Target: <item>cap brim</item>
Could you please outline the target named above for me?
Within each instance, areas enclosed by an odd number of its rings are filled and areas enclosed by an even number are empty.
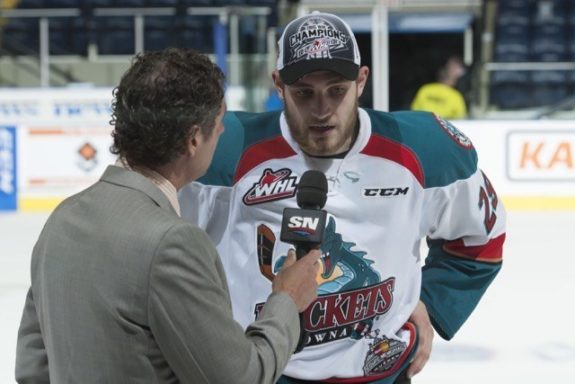
[[[287,66],[280,70],[279,72],[282,82],[289,85],[295,83],[300,78],[312,72],[324,70],[335,72],[347,79],[353,81],[357,79],[360,66],[350,61],[332,58],[333,59],[317,59],[306,61],[301,61]]]

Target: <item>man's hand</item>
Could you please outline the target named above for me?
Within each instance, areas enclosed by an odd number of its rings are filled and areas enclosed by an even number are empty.
[[[427,362],[430,356],[432,347],[432,343],[434,335],[434,332],[425,304],[420,300],[410,318],[408,319],[417,326],[419,337],[419,345],[413,360],[408,369],[407,374],[408,379],[412,377],[421,371]]]
[[[320,250],[313,250],[299,260],[296,260],[295,250],[290,250],[280,272],[276,276],[272,284],[272,292],[286,292],[292,297],[297,307],[299,312],[303,312],[317,297],[317,284],[316,277],[319,267],[318,261],[321,255]]]

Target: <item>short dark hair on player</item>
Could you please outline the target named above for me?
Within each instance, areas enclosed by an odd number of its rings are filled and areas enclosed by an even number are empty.
[[[141,165],[151,168],[164,165],[177,158],[185,149],[194,124],[199,126],[204,136],[208,137],[212,134],[224,95],[224,74],[207,56],[192,49],[169,48],[164,50],[138,54],[114,91],[114,99],[112,105],[113,144],[110,151],[126,159],[131,166]]]

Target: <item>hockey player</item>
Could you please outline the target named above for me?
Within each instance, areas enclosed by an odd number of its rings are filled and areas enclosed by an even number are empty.
[[[477,155],[471,141],[451,123],[429,112],[382,112],[357,107],[370,70],[361,65],[358,47],[352,31],[344,21],[333,14],[313,13],[289,22],[280,38],[277,68],[271,76],[284,105],[284,111],[262,113],[228,112],[224,119],[225,130],[211,167],[201,183],[190,184],[179,194],[184,218],[203,225],[217,243],[229,281],[235,319],[246,326],[256,318],[291,245],[279,241],[282,213],[285,207],[296,208],[296,185],[306,170],[321,170],[328,178],[327,216],[320,268],[317,278],[319,298],[304,313],[306,336],[304,349],[292,357],[279,383],[325,382],[330,383],[383,383],[406,382],[423,368],[430,355],[434,329],[442,338],[450,340],[467,319],[501,267],[502,248],[505,237],[505,211],[486,175],[477,166]],[[430,250],[422,261],[419,243],[426,237]]]

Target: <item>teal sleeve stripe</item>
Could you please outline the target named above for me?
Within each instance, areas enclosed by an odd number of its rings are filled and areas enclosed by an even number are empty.
[[[205,185],[232,186],[233,177],[236,167],[244,147],[245,138],[244,140],[244,126],[234,112],[226,112],[223,121],[225,128],[219,139],[212,161],[205,175],[197,180]]]
[[[281,131],[279,122],[281,111],[271,111],[273,112],[258,113],[236,112],[236,115],[246,129],[245,130],[245,143],[244,148],[246,148],[261,141],[265,141],[274,137],[281,136]]]
[[[462,259],[445,253],[442,248],[443,241],[432,241],[430,245],[430,250],[423,269],[421,299],[426,306],[433,325],[435,329],[441,337],[447,340],[451,339],[471,314],[481,298],[501,268],[502,263],[488,263]]]
[[[411,149],[416,155],[422,167],[425,176],[424,183],[426,188],[446,186],[458,180],[466,179],[477,171],[477,155],[473,146],[463,147],[442,127],[430,112],[410,111],[387,113],[370,110],[367,111],[372,121],[372,132],[385,136],[402,144]]]

